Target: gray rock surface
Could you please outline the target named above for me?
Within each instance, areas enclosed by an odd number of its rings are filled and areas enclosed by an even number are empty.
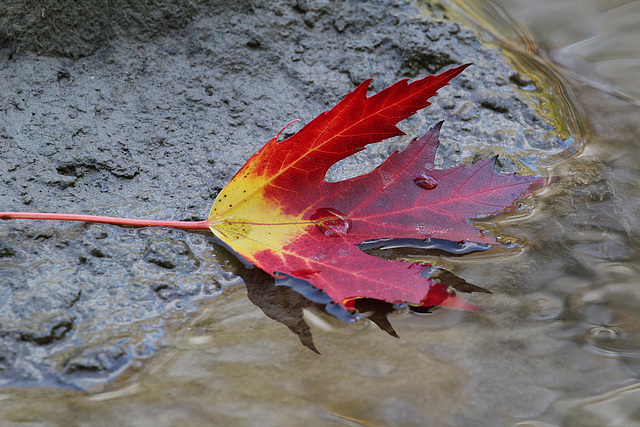
[[[372,76],[374,93],[402,78],[416,78],[467,62],[476,63],[433,99],[433,105],[401,125],[411,138],[441,119],[445,119],[439,163],[446,166],[499,152],[518,153],[527,164],[562,151],[566,145],[530,106],[536,89],[532,82],[512,71],[498,49],[482,45],[473,31],[447,19],[438,8],[403,0],[373,2],[311,1],[75,1],[51,0],[37,3],[11,0],[0,3],[0,211],[62,212],[172,220],[205,219],[214,197],[246,159],[295,117],[302,120],[285,131],[285,137],[333,105],[363,80]],[[219,295],[225,287],[242,281],[224,268],[227,255],[210,235],[175,230],[126,228],[104,225],[14,220],[0,222],[0,385],[47,385],[88,388],[135,370],[171,342],[171,334],[189,321],[201,301]],[[371,169],[407,141],[408,137],[378,144],[332,170],[330,179],[341,179]],[[519,167],[508,159],[502,165],[507,171]]]

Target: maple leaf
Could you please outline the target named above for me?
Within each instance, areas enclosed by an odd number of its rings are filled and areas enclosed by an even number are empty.
[[[510,208],[514,202],[542,184],[540,177],[495,173],[495,158],[442,170],[434,169],[434,159],[442,122],[408,144],[404,150],[394,153],[371,173],[338,182],[325,182],[325,175],[333,164],[362,150],[366,145],[404,134],[395,125],[431,104],[428,99],[471,64],[467,64],[415,81],[403,80],[370,97],[366,96],[371,79],[363,82],[332,109],[321,114],[291,137],[281,142],[273,138],[243,166],[218,196],[206,221],[212,232],[249,261],[274,276],[287,275],[306,280],[329,295],[333,301],[350,308],[356,298],[372,298],[395,304],[404,302],[424,306],[444,306],[473,309],[474,307],[454,295],[446,286],[423,276],[429,266],[369,256],[356,246],[362,242],[382,238],[442,239],[483,243],[497,243],[495,239],[483,233],[470,223],[470,219],[487,216]]]

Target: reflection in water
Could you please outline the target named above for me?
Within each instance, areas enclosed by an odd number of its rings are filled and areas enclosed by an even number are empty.
[[[323,291],[315,288],[307,281],[289,276],[283,275],[276,278],[257,268],[243,264],[238,256],[230,251],[227,257],[221,257],[220,261],[226,270],[242,278],[247,289],[247,295],[251,302],[261,309],[264,314],[288,327],[299,339],[302,344],[314,352],[320,354],[314,343],[310,327],[304,318],[305,310],[329,313],[344,323],[353,323],[365,317],[393,337],[399,338],[387,316],[400,309],[406,309],[416,313],[428,314],[437,307],[414,306],[405,304],[395,305],[374,299],[362,298],[353,301],[353,311],[349,311],[337,304]],[[385,247],[390,248],[413,247],[422,249],[423,255],[448,253],[460,255],[489,249],[490,245],[465,242],[456,243],[438,239],[428,239],[424,242],[410,239],[382,239],[363,244],[367,248]],[[453,291],[468,293],[480,292],[492,293],[486,289],[472,284],[444,269],[433,267],[425,272],[435,283],[449,288]]]
[[[290,288],[276,286],[274,278],[258,268],[248,269],[244,268],[238,274],[244,281],[247,288],[247,297],[265,313],[268,317],[281,323],[288,327],[293,333],[297,335],[303,345],[316,353],[320,354],[313,342],[312,334],[309,326],[303,318],[304,309],[310,306],[320,305],[308,300]]]

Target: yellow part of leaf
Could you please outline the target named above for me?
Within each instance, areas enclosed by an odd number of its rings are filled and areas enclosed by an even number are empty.
[[[314,223],[302,220],[302,214],[295,216],[282,214],[279,202],[265,198],[263,191],[263,177],[239,173],[232,180],[221,192],[216,199],[207,219],[209,227],[214,234],[228,244],[236,251],[244,255],[248,260],[253,262],[253,254],[266,249],[281,252],[285,246],[295,240],[308,231],[308,227]]]

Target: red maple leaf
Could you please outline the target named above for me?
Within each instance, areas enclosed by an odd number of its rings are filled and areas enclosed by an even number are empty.
[[[449,292],[448,288],[422,276],[427,267],[419,264],[388,260],[368,255],[356,246],[367,240],[382,238],[430,238],[487,243],[495,243],[495,239],[480,232],[469,220],[508,209],[513,202],[542,183],[539,177],[495,173],[493,159],[443,170],[433,169],[441,123],[410,143],[404,150],[394,153],[381,165],[370,173],[340,182],[325,182],[325,175],[333,164],[363,149],[366,145],[404,134],[396,127],[397,123],[429,105],[428,99],[466,68],[468,64],[412,82],[403,80],[367,99],[366,94],[370,80],[365,81],[331,110],[321,114],[292,137],[284,141],[271,140],[245,164],[218,196],[207,221],[212,231],[235,250],[257,266],[273,275],[284,274],[303,279],[323,290],[336,302],[348,306],[354,298],[372,298],[394,303],[471,307]]]

